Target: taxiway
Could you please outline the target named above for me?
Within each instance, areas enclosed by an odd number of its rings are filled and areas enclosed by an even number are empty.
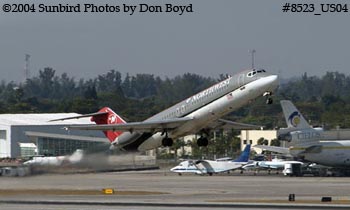
[[[176,206],[176,209],[230,208],[259,209],[263,208],[278,209],[286,208],[293,209],[350,208],[350,178],[346,177],[285,177],[281,175],[274,175],[260,174],[256,176],[249,174],[242,175],[237,172],[210,176],[187,175],[179,176],[166,170],[153,170],[155,171],[119,172],[79,174],[51,174],[23,177],[0,177],[0,209],[53,209],[61,208],[66,209],[126,209],[172,209]],[[104,188],[110,188],[114,190],[114,194],[109,195],[101,193]],[[321,197],[332,197],[332,202],[321,202]],[[295,202],[288,201],[289,194],[295,194]]]

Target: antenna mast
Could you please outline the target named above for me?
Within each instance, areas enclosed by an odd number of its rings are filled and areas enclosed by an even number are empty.
[[[252,69],[254,69],[255,65],[254,66],[255,62],[254,64],[255,59],[254,61],[254,55],[256,52],[256,50],[254,49],[250,51],[252,60]]]
[[[29,63],[30,65],[30,56],[29,54],[25,54],[25,66],[24,70],[25,78],[24,78],[26,82],[27,78],[28,80],[30,76]]]

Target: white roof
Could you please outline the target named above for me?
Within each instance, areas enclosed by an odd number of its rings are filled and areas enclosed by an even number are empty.
[[[90,117],[85,118],[75,119],[60,121],[48,122],[51,120],[69,117],[79,116],[81,114],[73,113],[43,113],[41,114],[0,114],[0,125],[8,125],[6,126],[15,125],[61,125],[82,124],[94,124],[94,123],[90,121]]]
[[[24,133],[28,136],[41,137],[45,137],[61,139],[79,140],[82,141],[100,142],[106,143],[108,142],[106,138],[93,137],[87,136],[81,136],[61,134],[46,133],[42,132],[37,132],[27,131]]]

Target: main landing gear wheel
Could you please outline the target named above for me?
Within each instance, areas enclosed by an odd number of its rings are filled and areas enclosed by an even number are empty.
[[[199,147],[204,146],[204,147],[208,146],[208,139],[204,137],[200,137],[197,141],[197,144]]]
[[[173,141],[172,138],[166,137],[164,139],[163,137],[162,144],[163,146],[167,147],[171,147],[173,145]]]

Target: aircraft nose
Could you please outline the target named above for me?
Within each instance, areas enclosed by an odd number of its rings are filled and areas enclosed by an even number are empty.
[[[278,76],[276,75],[270,75],[266,77],[270,80],[271,80],[272,83],[278,82]]]
[[[269,83],[271,88],[274,89],[276,89],[277,88],[279,84],[278,75],[270,75],[266,77],[267,82]]]

